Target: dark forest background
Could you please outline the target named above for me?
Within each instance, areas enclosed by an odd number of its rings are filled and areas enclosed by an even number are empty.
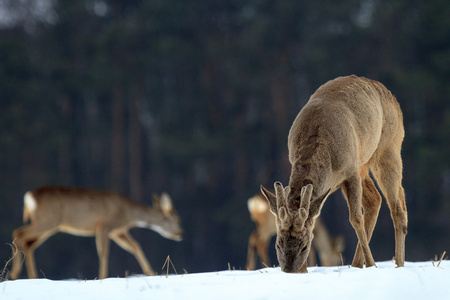
[[[409,216],[406,256],[407,261],[429,260],[450,248],[450,4],[448,0],[318,0],[314,1],[226,0],[195,1],[177,0],[121,1],[117,0],[68,1],[57,0],[0,0],[0,260],[5,263],[11,255],[11,232],[22,223],[23,194],[28,190],[47,184],[72,185],[119,191],[138,201],[150,203],[152,193],[169,192],[182,219],[185,235],[183,242],[170,241],[149,230],[133,229],[132,234],[142,245],[154,269],[160,270],[168,254],[179,272],[201,272],[245,267],[248,236],[255,226],[248,216],[247,199],[259,191],[260,184],[270,187],[277,179],[287,184],[290,172],[287,154],[287,135],[294,118],[315,90],[323,83],[338,76],[354,74],[381,81],[395,94],[403,110],[406,134],[403,146],[404,180]],[[74,277],[93,278],[97,276],[98,263],[94,239],[57,234],[35,251],[40,276],[53,279]],[[339,191],[326,202],[322,215],[333,235],[345,234],[344,263],[350,264],[356,244],[356,236],[348,221],[347,206]],[[370,247],[376,261],[389,260],[394,256],[394,231],[387,206],[384,202]],[[109,276],[120,276],[141,271],[133,256],[112,243]]]

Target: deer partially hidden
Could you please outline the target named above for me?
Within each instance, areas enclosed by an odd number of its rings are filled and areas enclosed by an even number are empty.
[[[11,279],[16,279],[20,274],[22,266],[22,259],[21,252],[24,252],[28,278],[37,278],[34,254],[35,249],[57,232],[63,232],[79,236],[95,236],[97,249],[99,257],[99,278],[106,278],[108,273],[109,239],[113,240],[121,247],[135,256],[145,275],[155,275],[138,242],[129,235],[129,228],[138,227],[152,229],[166,238],[178,241],[182,240],[182,232],[179,216],[172,206],[172,202],[168,194],[164,193],[160,197],[153,195],[153,207],[133,201],[115,192],[73,187],[66,187],[46,186],[27,192],[24,197],[24,223],[31,219],[31,223],[14,230],[13,239],[19,250],[13,259],[12,269],[10,273]]]
[[[249,238],[246,269],[250,270],[254,270],[256,265],[257,256],[260,258],[262,265],[266,267],[270,266],[270,261],[268,253],[268,246],[272,238],[277,233],[276,224],[276,220],[274,216],[270,211],[268,203],[263,194],[258,194],[248,199],[248,207],[251,218],[256,223],[256,229],[251,234]],[[313,231],[314,237],[312,242],[314,247],[318,254],[322,266],[334,266],[341,264],[341,254],[344,249],[344,236],[331,237],[322,219],[317,217]],[[312,248],[308,260],[308,265],[311,266],[315,265],[315,252]]]
[[[280,182],[275,182],[275,195],[261,186],[261,191],[268,200],[271,212],[276,215],[277,232],[276,247],[277,257],[283,272],[307,272],[306,260],[310,249],[315,221],[328,196],[341,187],[349,208],[349,218],[358,238],[358,243],[352,263],[352,267],[376,266],[369,245],[381,204],[381,197],[368,173],[370,169],[388,203],[395,230],[395,261],[398,267],[404,266],[405,254],[405,237],[407,233],[407,213],[404,192],[402,185],[402,173],[401,146],[404,135],[402,112],[396,99],[384,85],[376,81],[352,75],[331,80],[320,87],[313,95],[297,116],[289,132],[288,140],[289,160],[292,166],[289,184],[285,189]]]

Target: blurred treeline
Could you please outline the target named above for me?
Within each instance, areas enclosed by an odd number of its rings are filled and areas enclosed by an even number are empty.
[[[1,199],[0,220],[0,258],[4,263],[10,256],[11,232],[22,223],[23,193],[43,184],[71,185],[117,190],[138,201],[151,203],[151,193],[170,192],[183,221],[186,239],[179,243],[167,240],[148,230],[135,229],[131,232],[140,242],[155,270],[160,270],[168,254],[180,273],[221,270],[229,266],[244,269],[248,236],[254,228],[247,210],[246,200],[258,191],[260,184],[271,187],[275,179],[287,184],[290,172],[287,156],[287,135],[294,118],[313,92],[323,83],[337,76],[355,74],[383,82],[396,96],[404,113],[406,136],[403,148],[404,179],[409,215],[406,260],[428,260],[450,248],[450,3],[446,0],[319,0],[315,1],[223,0],[198,1],[174,0],[129,1],[109,0],[76,1],[2,0],[0,4],[0,182]],[[94,239],[57,234],[36,251],[37,266],[47,278],[96,277],[98,265]],[[350,264],[356,244],[356,236],[349,223],[346,203],[338,192],[327,201],[322,214],[333,235],[346,234],[345,263]],[[384,202],[371,244],[375,260],[390,260],[394,254],[394,232],[387,207]],[[133,257],[113,244],[110,260],[110,276],[124,276],[126,270],[134,274],[141,271]]]

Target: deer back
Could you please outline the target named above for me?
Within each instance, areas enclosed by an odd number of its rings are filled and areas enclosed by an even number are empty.
[[[105,224],[114,223],[115,228],[126,226],[128,221],[124,206],[130,206],[127,199],[119,194],[114,192],[97,190],[84,188],[59,186],[44,186],[26,193],[25,198],[24,213],[29,215],[32,223],[34,223],[41,227],[59,227],[61,231],[82,235],[94,235],[97,227]]]

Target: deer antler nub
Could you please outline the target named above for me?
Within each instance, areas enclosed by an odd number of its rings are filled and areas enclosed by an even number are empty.
[[[294,227],[298,230],[299,230],[303,229],[305,222],[308,217],[309,214],[310,202],[312,194],[313,186],[312,184],[309,184],[301,188],[301,200],[300,207],[294,221],[295,225]]]
[[[286,229],[289,228],[292,222],[292,217],[287,208],[287,195],[289,194],[290,188],[289,186],[283,188],[283,185],[279,182],[275,182],[274,186],[276,194],[277,204],[277,208],[278,216],[281,222],[281,226]]]
[[[301,203],[299,211],[300,215],[303,219],[306,219],[308,217],[310,205],[310,202],[312,194],[313,186],[312,184],[309,184],[301,188]]]

